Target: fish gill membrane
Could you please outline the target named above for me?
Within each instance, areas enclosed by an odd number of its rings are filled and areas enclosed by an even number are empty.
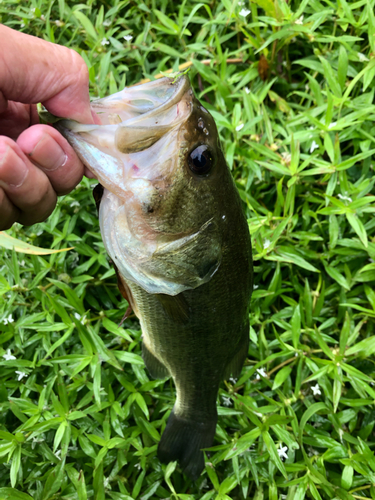
[[[221,150],[216,127],[212,117],[195,97],[187,77],[183,75],[175,80],[166,78],[130,88],[91,103],[100,120],[101,125],[87,125],[64,119],[54,125],[65,136],[83,162],[97,178],[104,188],[99,207],[100,228],[105,247],[115,266],[121,283],[120,290],[126,290],[126,297],[140,321],[142,330],[142,355],[151,376],[158,378],[172,377],[176,386],[177,398],[158,447],[158,458],[165,463],[178,460],[184,472],[193,480],[198,478],[204,467],[203,449],[212,446],[217,422],[216,402],[220,381],[232,374],[238,376],[248,352],[249,326],[249,305],[252,287],[251,243],[239,196]]]

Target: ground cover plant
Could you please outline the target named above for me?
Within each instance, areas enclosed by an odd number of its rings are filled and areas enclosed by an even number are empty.
[[[299,2],[278,0],[192,2],[142,1],[19,1],[1,0],[0,21],[9,26],[77,50],[89,65],[91,96],[103,96],[167,70],[191,65],[190,76],[197,94],[216,119],[225,153],[244,203],[254,246],[255,286],[252,302],[249,356],[239,380],[224,381],[219,392],[219,418],[214,447],[207,453],[206,470],[194,484],[185,478],[176,464],[161,465],[156,456],[157,444],[175,398],[171,381],[151,380],[140,356],[140,329],[134,316],[118,326],[127,305],[117,290],[114,273],[104,251],[91,192],[94,181],[85,179],[73,193],[60,199],[57,208],[46,222],[27,228],[16,225],[7,234],[31,245],[56,250],[74,246],[73,250],[44,255],[18,253],[0,238],[0,498],[45,500],[212,499],[375,499],[375,386],[375,290],[375,200],[372,156],[374,152],[375,32],[374,0],[346,1],[312,0]]]

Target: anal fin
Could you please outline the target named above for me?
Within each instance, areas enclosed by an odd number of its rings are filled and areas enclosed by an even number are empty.
[[[168,370],[150,351],[146,346],[144,342],[142,342],[142,356],[147,369],[152,377],[156,379],[162,379],[167,378],[171,375]]]

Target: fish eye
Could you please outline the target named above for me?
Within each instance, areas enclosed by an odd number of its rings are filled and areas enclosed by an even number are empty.
[[[214,163],[214,157],[210,148],[206,145],[200,145],[191,151],[188,156],[188,164],[190,169],[194,174],[201,175],[207,175],[210,171]]]

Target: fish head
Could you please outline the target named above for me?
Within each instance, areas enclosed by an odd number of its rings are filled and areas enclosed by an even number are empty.
[[[105,98],[93,101],[92,106],[101,121],[101,125],[86,125],[67,120],[58,123],[57,127],[68,140],[84,163],[98,179],[105,189],[100,206],[100,224],[105,247],[124,278],[136,282],[150,293],[163,293],[174,295],[209,281],[220,265],[222,249],[222,235],[220,203],[220,184],[227,181],[228,171],[220,146],[217,130],[213,118],[195,97],[188,78],[183,76],[175,81],[168,78],[129,88]]]

